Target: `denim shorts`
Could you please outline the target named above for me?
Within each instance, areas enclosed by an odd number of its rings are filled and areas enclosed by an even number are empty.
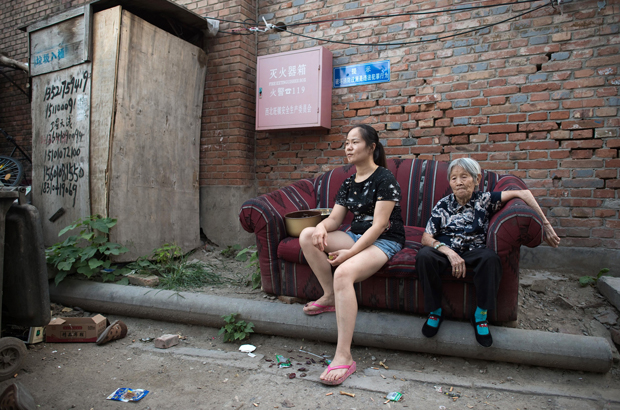
[[[387,255],[389,260],[396,253],[402,249],[402,245],[396,242],[384,239],[378,239],[372,244],[377,247]],[[356,243],[362,235],[356,234],[350,231],[346,232]]]

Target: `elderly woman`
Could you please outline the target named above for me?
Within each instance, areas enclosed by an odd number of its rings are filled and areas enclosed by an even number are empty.
[[[471,267],[477,298],[477,308],[471,319],[476,339],[483,347],[492,346],[492,337],[488,328],[487,311],[495,308],[497,293],[502,274],[500,260],[497,254],[485,246],[490,216],[501,208],[502,204],[514,198],[520,198],[543,219],[544,239],[551,247],[558,247],[560,240],[530,191],[526,190],[515,190],[499,192],[480,192],[475,190],[481,179],[481,168],[475,160],[467,158],[460,158],[451,162],[448,169],[449,183],[453,193],[441,199],[433,209],[422,238],[423,247],[417,255],[416,266],[424,292],[426,311],[431,312],[421,331],[428,338],[436,335],[443,320],[441,305],[442,291],[441,274],[451,266],[451,275],[457,278],[465,277],[467,267]]]

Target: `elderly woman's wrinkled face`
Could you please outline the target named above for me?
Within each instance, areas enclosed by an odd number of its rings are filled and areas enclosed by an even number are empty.
[[[473,176],[462,167],[456,165],[451,171],[449,183],[452,190],[458,202],[462,205],[466,204],[471,198],[476,186],[478,185],[478,176]]]

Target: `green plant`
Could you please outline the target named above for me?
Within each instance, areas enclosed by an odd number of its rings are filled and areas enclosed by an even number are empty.
[[[174,244],[164,244],[163,246],[154,250],[149,257],[141,257],[136,261],[127,265],[127,268],[135,271],[153,274],[160,276],[159,287],[165,289],[171,289],[175,290],[179,289],[200,287],[211,284],[219,284],[223,283],[222,278],[214,272],[210,266],[196,261],[188,262],[187,258],[183,253],[180,247]]]
[[[240,251],[237,255],[235,259],[244,262],[248,261],[247,268],[253,268],[253,271],[249,280],[251,284],[253,290],[259,288],[261,285],[260,267],[259,263],[258,254],[256,246],[250,246]]]
[[[219,330],[218,335],[224,334],[224,342],[232,342],[236,340],[240,341],[249,338],[250,334],[254,332],[253,328],[254,324],[251,322],[247,323],[242,320],[237,321],[236,317],[238,314],[234,313],[228,314],[230,315],[221,316],[224,320],[226,324]]]
[[[160,264],[167,264],[171,262],[175,259],[182,257],[183,255],[182,249],[178,246],[174,244],[170,244],[166,243],[161,247],[154,250],[151,255],[151,259]]]
[[[237,244],[233,245],[229,245],[226,249],[224,249],[220,252],[222,256],[226,257],[227,258],[234,258],[237,254],[241,248],[241,246]]]
[[[604,268],[599,271],[599,272],[596,277],[586,275],[579,278],[579,284],[581,287],[585,287],[589,285],[594,286],[600,278],[602,276],[609,276],[607,275],[610,270],[609,268]]]
[[[64,242],[57,243],[45,250],[47,263],[56,268],[55,283],[60,283],[68,274],[77,272],[89,278],[103,270],[101,274],[103,281],[113,281],[119,276],[126,272],[110,262],[110,255],[119,255],[129,250],[119,244],[107,241],[110,228],[116,225],[117,220],[110,218],[102,218],[98,215],[93,215],[76,221],[59,232],[59,237],[70,231],[80,228],[79,234],[67,237]],[[127,278],[123,278],[117,283],[128,284]]]

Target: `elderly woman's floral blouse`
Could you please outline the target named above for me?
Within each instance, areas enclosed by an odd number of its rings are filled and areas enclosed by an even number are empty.
[[[458,253],[462,253],[473,249],[486,247],[486,238],[491,215],[502,207],[501,192],[483,192],[475,191],[468,203],[464,206],[459,204],[453,193],[443,198],[436,204],[431,213],[431,217],[428,222],[425,231],[439,241],[444,243]]]

